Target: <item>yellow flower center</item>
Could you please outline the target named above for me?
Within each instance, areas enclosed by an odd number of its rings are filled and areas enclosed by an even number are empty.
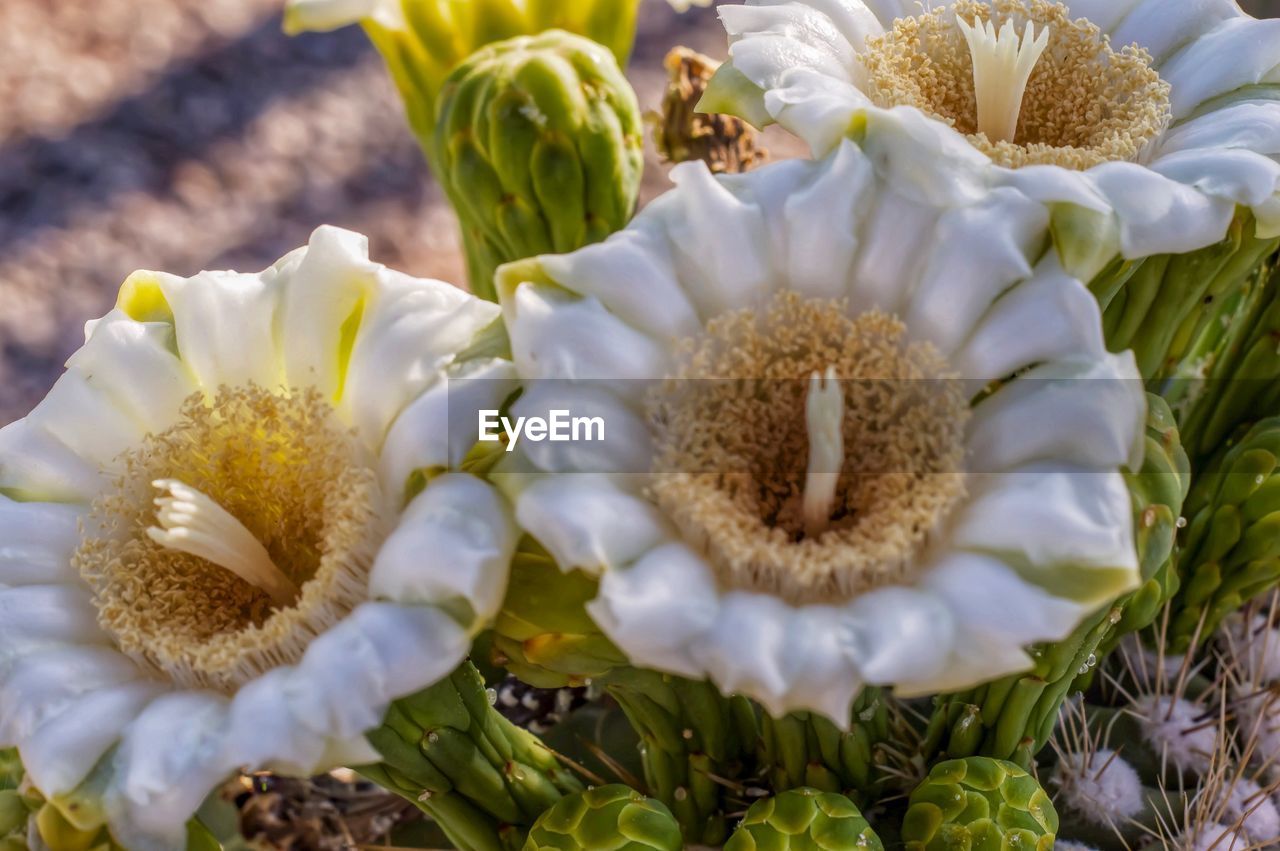
[[[795,603],[840,601],[877,587],[911,580],[933,533],[965,495],[964,439],[970,408],[961,386],[931,345],[908,342],[904,325],[894,317],[874,311],[851,317],[846,303],[783,293],[762,309],[735,310],[710,321],[702,335],[681,347],[678,370],[653,391],[648,407],[657,450],[651,495],[690,543],[704,552],[727,586],[773,593]]]
[[[198,393],[185,402],[178,423],[120,458],[123,475],[93,503],[74,562],[93,592],[101,623],[130,657],[181,685],[229,691],[273,667],[298,661],[308,644],[366,599],[367,575],[387,528],[381,490],[352,435],[336,424],[331,407],[316,390],[275,393],[253,386],[221,389],[211,400]]]
[[[958,0],[952,6],[897,20],[890,31],[869,41],[864,59],[869,96],[881,107],[913,106],[952,125],[996,162],[1009,167],[1046,163],[1082,170],[1107,161],[1131,160],[1169,125],[1169,87],[1152,67],[1149,53],[1134,45],[1113,51],[1108,36],[1086,19],[1072,20],[1065,5],[1047,0]]]

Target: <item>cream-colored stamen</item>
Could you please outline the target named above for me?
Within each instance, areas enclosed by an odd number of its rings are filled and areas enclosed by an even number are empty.
[[[1042,27],[1037,37],[1032,22],[1028,21],[1020,39],[1012,20],[1006,20],[998,32],[992,21],[977,21],[973,25],[958,17],[956,22],[966,38],[972,59],[977,110],[977,129],[993,142],[1014,142],[1024,96],[1033,70],[1048,45],[1050,33],[1049,26]]]
[[[157,525],[146,529],[149,538],[164,547],[194,555],[227,570],[266,593],[279,606],[287,606],[297,599],[300,590],[274,563],[266,549],[243,524],[208,496],[176,479],[160,479],[151,484],[161,492],[169,495],[155,498]]]
[[[808,438],[808,463],[803,499],[803,513],[806,537],[817,537],[829,528],[844,458],[844,450],[842,430],[844,419],[844,395],[833,366],[828,367],[825,374],[813,373],[806,402],[806,418]]]

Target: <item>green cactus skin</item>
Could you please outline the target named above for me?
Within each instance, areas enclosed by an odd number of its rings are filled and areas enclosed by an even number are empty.
[[[865,851],[883,851],[883,844],[855,804],[843,795],[806,787],[787,791],[753,804],[724,847],[724,851]]]
[[[852,707],[851,722],[847,730],[842,730],[825,717],[807,712],[794,712],[782,718],[774,718],[765,713],[760,716],[761,736],[756,758],[760,770],[764,771],[773,789],[813,788],[819,791],[841,793],[861,802],[875,799],[884,779],[877,766],[876,747],[892,738],[892,730],[884,696],[878,688],[870,687],[863,690]]]
[[[640,737],[642,761],[647,789],[674,812],[686,841],[692,845],[720,845],[728,834],[728,813],[741,810],[747,803],[732,790],[742,787],[752,769],[753,750],[760,736],[755,708],[743,697],[724,698],[712,684],[626,667],[615,669],[602,681]]]
[[[679,826],[668,807],[620,783],[595,788],[563,798],[541,816],[531,829],[522,851],[679,851],[683,845]]]
[[[1110,651],[1124,634],[1149,626],[1178,587],[1174,548],[1178,522],[1190,483],[1190,469],[1170,407],[1159,397],[1149,393],[1144,462],[1140,471],[1125,473],[1134,512],[1135,540],[1143,583],[1137,590],[1084,621],[1067,640],[1031,649],[1036,664],[1030,672],[1000,679],[969,691],[938,697],[921,752],[930,758],[957,758],[981,755],[1014,762],[1025,767],[1050,740],[1063,700],[1092,674],[1100,657]]]
[[[523,833],[543,813],[564,796],[582,791],[582,785],[534,735],[511,724],[492,706],[478,671],[468,662],[447,679],[415,695],[393,703],[381,726],[366,735],[384,759],[380,764],[359,767],[362,774],[415,803],[434,819],[460,851],[505,851],[523,841]]]
[[[1162,255],[1132,261],[1116,258],[1089,285],[1103,308],[1105,337],[1111,351],[1133,350],[1147,386],[1176,403],[1194,388],[1184,380],[1189,372],[1199,372],[1207,356],[1217,349],[1230,328],[1242,294],[1256,282],[1261,265],[1280,247],[1280,240],[1256,238],[1253,214],[1241,210],[1222,242],[1198,251],[1177,255]]]
[[[1235,444],[1224,448],[1194,483],[1187,507],[1188,524],[1185,530],[1181,563],[1182,587],[1174,599],[1168,633],[1168,653],[1187,653],[1198,634],[1203,642],[1216,631],[1225,616],[1280,584],[1280,417],[1260,421]]]
[[[566,253],[599,241],[627,224],[636,207],[643,166],[643,125],[636,96],[611,54],[602,45],[559,30],[492,43],[467,59],[449,76],[440,95],[433,132],[422,141],[461,222],[473,292],[487,298],[494,298],[493,275],[499,265],[543,254]]]
[[[1009,851],[1014,848],[1032,851],[1052,851],[1058,827],[1058,816],[1050,799],[1035,778],[1011,762],[982,757],[945,761],[935,765],[926,779],[911,793],[901,829],[906,851]]]

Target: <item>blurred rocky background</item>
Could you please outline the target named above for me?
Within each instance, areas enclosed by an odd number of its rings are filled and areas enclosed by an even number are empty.
[[[401,118],[401,106],[373,51],[358,28],[288,39],[280,31],[281,0],[0,0],[0,426],[23,415],[47,392],[67,356],[81,343],[83,322],[109,310],[120,282],[135,268],[155,268],[187,276],[205,268],[261,269],[298,244],[320,223],[333,223],[369,234],[374,259],[418,275],[460,281],[463,268],[452,215]],[[661,58],[677,42],[721,57],[725,41],[711,9],[677,15],[659,0],[646,0],[631,74],[645,108],[656,108],[665,78]],[[654,161],[646,179],[646,195],[660,191],[666,178]],[[1280,0],[1244,3],[1254,13],[1280,15]]]

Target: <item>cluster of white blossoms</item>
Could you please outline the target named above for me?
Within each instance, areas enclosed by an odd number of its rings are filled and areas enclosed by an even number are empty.
[[[777,121],[809,141],[816,156],[717,179],[700,163],[678,166],[673,188],[607,241],[567,255],[529,258],[499,271],[499,305],[370,263],[363,238],[328,227],[262,274],[133,275],[48,396],[28,417],[0,430],[0,744],[17,746],[32,782],[54,801],[90,784],[116,837],[133,849],[180,847],[183,825],[220,778],[247,766],[305,773],[378,760],[365,736],[392,702],[448,675],[500,609],[519,537],[532,536],[562,567],[599,577],[589,614],[634,665],[712,682],[777,714],[811,709],[847,726],[852,701],[869,684],[910,696],[953,691],[1031,668],[1030,646],[1059,639],[1140,582],[1126,471],[1141,465],[1147,397],[1132,354],[1109,352],[1088,277],[1110,259],[1195,250],[1221,239],[1239,205],[1253,210],[1260,234],[1280,232],[1280,22],[1254,22],[1228,0],[963,0],[921,11],[905,0],[751,0],[721,9],[733,47],[711,97],[761,123]],[[603,420],[610,438],[599,442],[521,443],[483,477],[469,465],[480,410],[521,416],[554,409]],[[399,26],[400,0],[296,0],[289,13],[296,28],[325,28],[361,19]],[[1078,794],[1128,807],[1127,790],[1105,779]]]
[[[1280,20],[1255,20],[1231,0],[1001,0],[919,4],[905,0],[747,0],[719,10],[730,37],[731,58],[705,106],[742,115],[759,124],[777,122],[809,143],[818,155],[853,137],[880,167],[920,196],[972,197],[1009,185],[1054,209],[1057,246],[1070,270],[1086,278],[1117,251],[1127,258],[1192,251],[1222,240],[1238,206],[1253,210],[1260,237],[1280,235],[1280,99]],[[1010,139],[998,130],[1016,128]]]

